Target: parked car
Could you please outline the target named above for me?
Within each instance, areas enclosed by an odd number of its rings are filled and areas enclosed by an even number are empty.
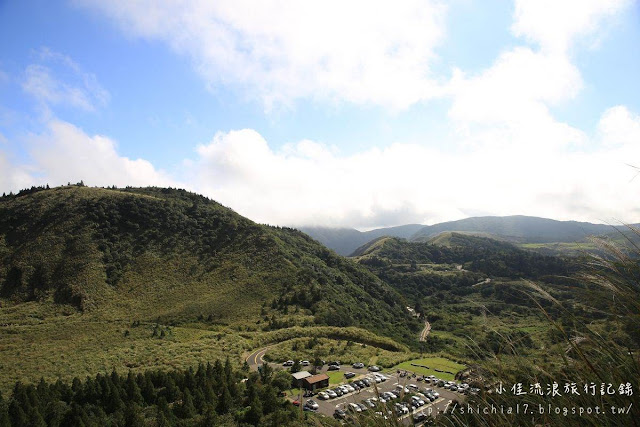
[[[337,394],[336,395],[335,397],[342,396],[344,393],[344,391],[340,388],[338,387],[327,391],[330,395],[332,397],[334,397],[331,393]]]
[[[310,364],[311,363],[307,360],[302,360],[301,362],[300,360],[300,365],[303,366],[309,366]]]
[[[359,413],[363,410],[357,404],[353,403],[349,403],[348,406],[349,410],[350,410],[355,413]]]
[[[352,372],[345,372],[344,374],[345,378],[350,379],[348,378],[352,378],[356,376],[356,374]]]
[[[336,408],[334,412],[334,417],[337,419],[345,419],[347,415],[347,414],[344,410],[337,408]]]
[[[398,397],[396,394],[388,391],[389,392],[384,392],[382,395],[387,401],[395,399]]]
[[[387,377],[383,374],[377,373],[373,374],[383,382],[387,380],[389,378]]]
[[[314,410],[320,409],[318,403],[311,399],[308,399],[305,404],[305,406],[306,406]]]
[[[330,397],[328,393],[324,391],[318,393],[318,398],[324,400],[328,400]]]
[[[329,397],[330,398],[334,398],[338,397],[338,393],[337,395],[336,391],[329,389],[328,388],[325,392]]]
[[[328,371],[336,371],[340,369],[340,366],[338,365],[329,365],[328,367]]]
[[[360,380],[361,381],[365,384],[366,387],[371,386],[372,383],[370,379],[368,378],[362,378],[364,379]]]
[[[354,369],[360,369],[364,368],[364,364],[360,362],[357,362],[352,365]]]
[[[414,423],[419,423],[424,421],[427,419],[427,415],[426,415],[422,412],[418,413],[416,413],[413,417]]]
[[[299,400],[295,400],[291,403],[295,406],[299,406],[300,405],[300,401]]]
[[[368,370],[372,372],[379,372],[381,370],[380,367],[379,367],[375,365],[371,365],[373,366],[369,366]]]
[[[403,386],[399,384],[395,387],[394,391],[401,394],[402,393],[408,393],[411,391],[406,387]]]
[[[364,411],[368,410],[368,407],[361,403],[356,403],[357,406],[358,404],[359,408],[360,406],[361,412]]]
[[[417,407],[425,405],[425,402],[417,396],[412,396],[411,399],[416,405]]]
[[[395,404],[396,412],[400,414],[405,414],[409,413],[409,408],[405,405],[399,402]]]

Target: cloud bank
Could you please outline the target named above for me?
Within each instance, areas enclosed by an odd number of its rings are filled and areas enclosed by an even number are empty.
[[[0,184],[8,188],[27,182],[58,184],[83,180],[90,185],[158,185],[188,188],[217,200],[256,221],[282,225],[322,225],[370,227],[415,223],[431,223],[471,216],[524,214],[595,222],[616,219],[640,223],[640,211],[635,198],[640,180],[630,163],[640,166],[640,117],[624,105],[612,105],[601,113],[595,132],[587,132],[556,119],[551,111],[575,99],[586,84],[573,56],[581,43],[597,44],[608,22],[624,11],[629,1],[530,2],[516,1],[511,31],[519,43],[500,52],[490,66],[474,73],[455,68],[450,76],[434,76],[430,66],[443,36],[446,8],[437,2],[403,2],[400,7],[386,3],[294,3],[283,9],[277,2],[153,2],[144,0],[119,2],[77,1],[115,19],[130,36],[161,40],[192,60],[196,69],[211,87],[234,86],[257,97],[267,106],[292,103],[301,98],[333,102],[380,105],[395,111],[435,97],[447,100],[451,146],[446,149],[399,142],[346,155],[338,149],[305,139],[278,148],[254,129],[224,130],[194,149],[193,157],[182,162],[174,173],[163,172],[144,159],[129,159],[119,154],[116,143],[106,136],[90,135],[72,124],[56,118],[48,120],[44,130],[29,137],[30,160],[23,166],[12,166],[0,147]],[[51,78],[50,72],[37,65],[28,70],[24,89],[51,105],[63,103],[82,109],[99,104],[101,97],[84,78],[72,88]]]

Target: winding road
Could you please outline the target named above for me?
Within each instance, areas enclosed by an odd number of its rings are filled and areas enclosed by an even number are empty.
[[[427,321],[425,321],[425,326],[421,332],[420,336],[419,341],[422,342],[426,341],[426,339],[429,333],[430,333],[431,327],[430,323]]]
[[[259,366],[265,363],[264,356],[269,348],[268,346],[264,348],[258,349],[251,353],[246,359],[247,362],[251,370],[257,370]]]

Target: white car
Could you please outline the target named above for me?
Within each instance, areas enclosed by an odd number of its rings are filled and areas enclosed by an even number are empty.
[[[323,400],[327,400],[331,397],[330,396],[327,392],[319,392],[318,394],[318,398]]]
[[[338,397],[337,393],[334,392],[336,391],[330,390],[326,390],[326,392],[325,392],[330,398],[334,398]]]
[[[409,388],[403,386],[399,384],[397,384],[394,391],[398,393],[403,393],[401,392],[408,393],[410,392]]]
[[[362,411],[362,410],[357,404],[353,403],[349,403],[348,408],[353,412],[354,412],[358,413]]]
[[[417,396],[412,396],[412,400],[416,405],[417,406],[421,406],[425,405],[425,401],[421,399]]]
[[[318,410],[319,408],[319,407],[318,403],[311,399],[310,399],[306,401],[305,406],[314,410]]]
[[[409,410],[407,406],[400,403],[396,403],[395,406],[397,412],[402,414],[406,414],[409,413]]]
[[[379,373],[374,373],[374,374],[376,378],[380,378],[380,380],[384,382],[385,381],[389,378],[384,375]]]
[[[309,366],[310,364],[311,363],[307,360],[303,360],[301,361],[300,362],[301,366]]]

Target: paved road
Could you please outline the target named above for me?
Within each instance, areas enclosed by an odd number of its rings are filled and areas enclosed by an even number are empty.
[[[419,341],[422,342],[426,341],[426,339],[431,330],[431,326],[429,322],[425,321],[425,326],[420,335]]]
[[[247,363],[248,363],[251,370],[256,371],[260,365],[265,363],[264,359],[264,355],[265,355],[269,348],[268,346],[264,348],[258,349],[251,353],[246,359]]]

